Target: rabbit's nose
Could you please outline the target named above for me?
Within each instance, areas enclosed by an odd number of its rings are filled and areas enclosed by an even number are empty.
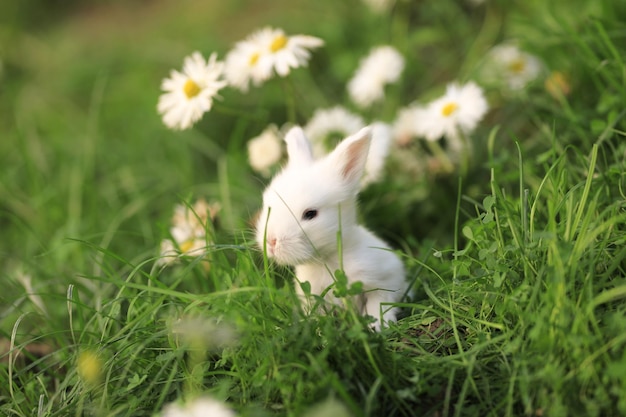
[[[274,236],[274,238],[268,238],[267,241],[268,246],[271,252],[273,253],[277,242],[277,240]]]

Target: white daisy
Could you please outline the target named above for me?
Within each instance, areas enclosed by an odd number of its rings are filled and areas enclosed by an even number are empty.
[[[271,42],[271,38],[263,31],[259,31],[249,36],[242,41],[238,42],[232,50],[226,55],[225,62],[225,75],[230,85],[238,89],[244,93],[248,91],[250,82],[257,87],[272,76],[272,62],[268,53],[268,46]]]
[[[170,265],[176,263],[181,255],[196,257],[202,256],[207,245],[205,234],[187,225],[175,226],[170,229],[170,234],[173,239],[162,239],[160,246],[160,257],[157,262],[158,265]]]
[[[160,241],[159,253],[159,257],[156,262],[156,265],[160,266],[164,266],[171,265],[177,262],[180,254],[173,241],[169,239],[164,239]]]
[[[237,338],[236,329],[222,320],[217,320],[209,317],[197,316],[183,316],[173,320],[170,324],[170,329],[171,333],[181,345],[185,345],[194,349],[213,350],[235,345]]]
[[[473,82],[469,82],[461,86],[456,83],[448,84],[445,95],[433,101],[425,108],[416,110],[416,128],[422,137],[430,141],[435,141],[445,136],[453,146],[457,143],[460,134],[468,134],[472,132],[488,110],[488,104],[480,87]]]
[[[217,60],[217,56],[214,52],[206,62],[199,52],[194,52],[193,54],[185,58],[182,73],[175,70],[171,71],[170,78],[164,79],[160,87],[165,93],[160,96],[157,107],[158,112],[162,115],[164,123],[170,128],[182,130],[190,127],[201,118],[203,114],[211,109],[213,100],[220,89],[228,84],[223,79],[223,63]]]
[[[512,90],[519,90],[525,87],[529,83],[537,78],[540,74],[542,70],[542,63],[538,58],[530,54],[520,50],[517,46],[511,43],[506,43],[494,47],[488,54],[485,68],[483,72],[486,78],[503,82]]]
[[[569,82],[568,76],[562,72],[558,71],[552,71],[549,75],[544,82],[544,86],[546,90],[553,98],[557,99],[561,99],[566,96],[571,92],[571,86]]]
[[[392,136],[396,144],[402,147],[410,144],[413,139],[421,135],[420,131],[417,127],[416,121],[421,111],[420,107],[413,105],[399,109],[396,117],[392,125]]]
[[[314,154],[318,157],[324,155],[335,146],[332,139],[340,139],[353,134],[365,126],[363,119],[359,116],[350,112],[343,107],[339,106],[326,109],[320,109],[316,110],[309,122],[305,125],[303,130],[313,145]]]
[[[187,225],[192,229],[205,231],[209,221],[212,222],[216,219],[217,215],[221,209],[221,205],[217,202],[208,203],[203,199],[198,199],[191,207],[187,205],[181,204],[175,205],[174,214],[172,218],[172,224],[175,226],[180,226]]]
[[[352,100],[361,107],[367,107],[384,98],[384,85],[398,81],[405,64],[403,56],[394,48],[390,46],[380,46],[373,48],[367,56],[361,60],[359,67],[352,79],[348,82],[347,89]]]
[[[205,231],[199,228],[195,228],[188,224],[182,224],[184,225],[173,226],[170,230],[173,239],[176,243],[182,254],[186,256],[201,256],[207,244]]]
[[[324,43],[322,39],[316,37],[305,35],[297,35],[287,36],[282,29],[275,29],[267,27],[261,31],[272,41],[269,44],[269,55],[272,61],[273,67],[279,76],[284,77],[289,74],[290,70],[307,65],[311,55],[309,50],[323,46]]]
[[[175,263],[181,255],[198,257],[204,255],[207,244],[207,237],[206,235],[208,222],[214,221],[221,207],[218,203],[207,204],[205,200],[197,200],[192,207],[180,204],[175,207],[170,230],[171,239],[162,239],[160,246],[160,257],[156,264],[161,265],[169,265]]]
[[[266,27],[250,35],[235,45],[234,49],[227,54],[226,61],[226,74],[229,84],[244,92],[248,91],[250,80],[256,87],[271,77],[274,71],[281,77],[288,75],[291,69],[306,66],[310,57],[310,50],[322,46],[324,42],[320,39],[312,36],[302,35],[287,36],[283,30]]]
[[[269,176],[271,167],[277,164],[283,156],[283,149],[282,142],[278,130],[275,125],[270,125],[258,136],[252,139],[248,143],[248,158],[251,168],[265,176]]]
[[[200,397],[186,403],[187,404],[171,403],[165,406],[162,412],[161,417],[235,417],[236,415],[234,411],[229,408],[226,404],[214,399],[206,397]]]

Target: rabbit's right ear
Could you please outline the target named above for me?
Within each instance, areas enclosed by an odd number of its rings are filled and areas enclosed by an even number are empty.
[[[314,161],[313,153],[311,145],[300,126],[295,126],[288,131],[284,139],[287,145],[288,161],[288,165],[292,166],[307,165]]]
[[[334,150],[329,154],[327,159],[338,172],[338,176],[340,181],[345,184],[352,190],[357,190],[365,169],[366,161],[368,156],[372,134],[372,130],[369,126],[364,128],[340,142]]]

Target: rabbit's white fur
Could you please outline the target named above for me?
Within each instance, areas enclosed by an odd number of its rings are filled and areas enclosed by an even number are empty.
[[[331,153],[315,161],[311,145],[300,127],[293,127],[285,137],[289,161],[281,172],[277,174],[263,194],[263,208],[256,226],[256,238],[259,245],[266,252],[268,257],[280,264],[295,266],[295,273],[300,282],[309,282],[313,294],[321,294],[334,283],[333,272],[342,268],[350,283],[360,281],[363,285],[363,295],[355,300],[360,311],[376,318],[375,329],[379,330],[384,322],[395,321],[397,308],[385,304],[399,302],[407,290],[403,264],[384,242],[365,228],[357,224],[356,201],[368,154],[371,138],[371,128],[367,127],[343,140]],[[328,291],[325,299],[337,303],[341,302]],[[341,251],[338,246],[338,238],[341,243]],[[299,284],[296,289],[302,294]]]

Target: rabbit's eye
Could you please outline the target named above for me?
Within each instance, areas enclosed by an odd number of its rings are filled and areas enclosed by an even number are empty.
[[[303,212],[302,217],[303,220],[310,220],[316,217],[318,213],[318,211],[314,209],[308,209]]]

